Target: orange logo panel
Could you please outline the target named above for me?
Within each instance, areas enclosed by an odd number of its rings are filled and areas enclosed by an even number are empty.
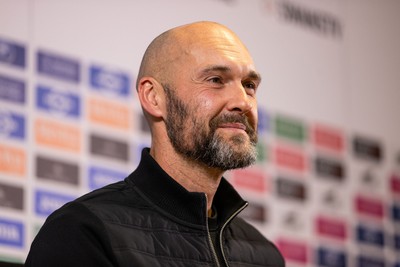
[[[8,173],[17,175],[22,176],[24,176],[26,171],[26,155],[24,150],[19,149],[7,146],[4,146],[0,144],[0,172]]]
[[[123,129],[129,129],[130,115],[129,109],[126,106],[108,101],[93,98],[89,100],[89,117],[91,121],[101,124],[113,127]]]
[[[80,142],[81,138],[79,128],[52,121],[39,119],[35,121],[35,134],[36,142],[39,144],[68,151],[79,152],[81,148]]]

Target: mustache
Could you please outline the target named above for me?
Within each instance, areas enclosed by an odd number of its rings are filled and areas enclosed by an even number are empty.
[[[210,122],[210,128],[214,130],[220,125],[226,123],[239,123],[243,124],[246,128],[245,130],[247,134],[251,136],[255,134],[256,130],[250,123],[248,118],[244,115],[238,114],[223,114],[213,118]]]

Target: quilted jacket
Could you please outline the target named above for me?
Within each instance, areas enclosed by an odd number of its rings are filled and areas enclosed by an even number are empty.
[[[223,178],[212,203],[218,212],[217,251],[212,244],[207,217],[206,195],[202,193],[189,192],[167,175],[150,155],[148,149],[143,149],[141,161],[137,169],[124,180],[89,193],[65,205],[48,217],[32,244],[25,266],[45,267],[49,266],[66,267],[86,266],[109,267],[113,266],[128,267],[146,266],[153,267],[179,267],[188,266],[192,267],[209,266],[252,267],[268,266],[279,267],[284,266],[284,261],[278,249],[254,228],[237,216],[247,205],[247,204],[224,178]],[[217,254],[222,259],[219,264]]]

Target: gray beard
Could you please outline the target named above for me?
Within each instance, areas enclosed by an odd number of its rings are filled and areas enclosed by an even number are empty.
[[[163,86],[167,97],[167,118],[165,122],[168,136],[171,141],[172,145],[177,152],[189,159],[201,162],[211,168],[216,168],[224,171],[232,169],[243,168],[252,164],[256,161],[257,155],[256,142],[257,144],[257,133],[249,124],[245,116],[237,114],[223,115],[213,118],[210,122],[210,130],[208,134],[202,125],[195,117],[189,119],[189,113],[196,110],[192,110],[176,96],[174,90],[165,85]],[[218,126],[223,122],[240,122],[247,126],[247,131],[250,141],[243,135],[236,135],[232,137],[227,141],[216,133]],[[247,148],[242,147],[247,145]]]

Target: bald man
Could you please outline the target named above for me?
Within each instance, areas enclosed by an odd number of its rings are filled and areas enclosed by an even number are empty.
[[[33,243],[25,266],[97,266],[152,266],[222,266],[259,266],[284,266],[284,260],[276,247],[256,230],[237,215],[248,205],[223,177],[225,171],[248,166],[255,162],[257,137],[257,107],[256,94],[261,78],[247,49],[234,33],[222,25],[211,22],[198,22],[171,29],[154,39],[145,52],[138,75],[136,87],[142,108],[151,130],[151,147],[143,150],[141,160],[136,170],[123,181],[104,187],[67,204],[49,216]]]

